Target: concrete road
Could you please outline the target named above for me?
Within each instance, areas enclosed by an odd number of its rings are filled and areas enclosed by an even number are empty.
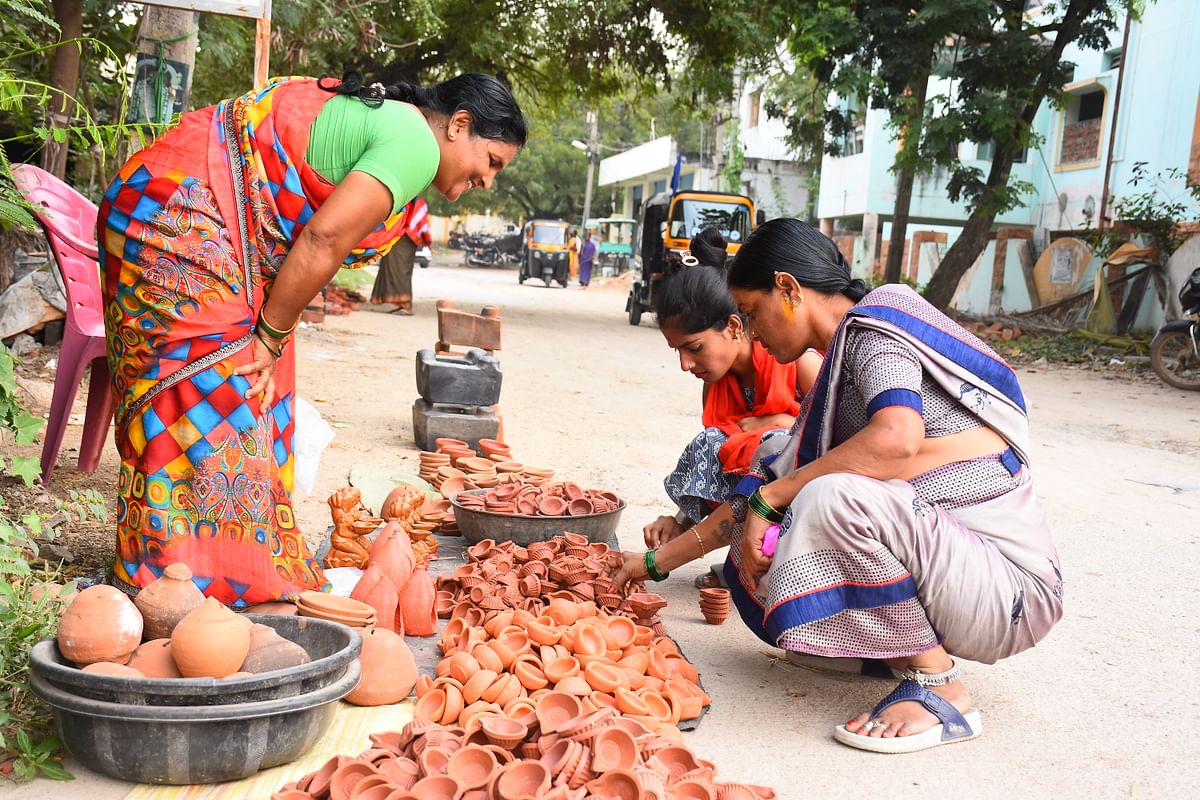
[[[664,616],[672,633],[701,671],[714,706],[688,743],[717,764],[722,778],[776,786],[783,798],[1171,798],[1193,796],[1200,779],[1193,738],[1197,721],[1200,590],[1200,395],[1084,371],[1050,368],[1019,371],[1032,406],[1034,474],[1057,537],[1067,586],[1065,618],[1039,648],[994,666],[966,664],[966,676],[987,729],[979,740],[911,755],[883,756],[847,749],[831,739],[832,726],[869,707],[890,690],[891,683],[817,672],[792,666],[733,619],[716,628],[702,622],[691,583],[704,564],[679,569],[661,589],[672,602]],[[699,424],[700,384],[681,370],[648,316],[638,328],[627,324],[620,289],[518,286],[515,271],[468,269],[446,258],[416,274],[416,317],[364,312],[332,319],[300,336],[300,389],[334,424],[338,437],[325,456],[314,494],[298,502],[298,519],[314,540],[329,522],[324,501],[356,462],[416,466],[410,427],[415,351],[437,341],[434,300],[444,296],[469,311],[488,303],[501,306],[504,327],[502,407],[507,438],[518,461],[551,467],[586,486],[614,489],[629,502],[619,531],[624,546],[641,549],[641,525],[669,509],[660,481]],[[20,789],[0,789],[2,796],[120,798],[128,786],[76,770],[79,780],[67,786],[40,781]]]

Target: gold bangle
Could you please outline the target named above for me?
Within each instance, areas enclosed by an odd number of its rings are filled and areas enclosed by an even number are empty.
[[[706,549],[704,545],[703,541],[696,527],[692,526],[690,530],[694,535],[700,547],[700,558],[704,558],[706,555]]]

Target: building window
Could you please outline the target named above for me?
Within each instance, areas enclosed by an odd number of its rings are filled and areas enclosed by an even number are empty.
[[[850,126],[846,131],[835,138],[835,145],[834,149],[839,157],[847,157],[863,153],[865,132],[864,119],[865,115],[861,112],[857,99],[852,97],[842,99],[841,112]]]
[[[643,184],[637,184],[632,187],[631,197],[632,203],[632,213],[634,217],[640,219],[644,196]]]
[[[654,182],[652,195],[660,193],[666,190],[667,183],[666,179],[661,179]]]
[[[1118,69],[1122,66],[1123,60],[1123,50],[1119,48],[1105,53],[1103,61],[1103,67],[1104,71]]]
[[[761,102],[761,91],[755,91],[748,96],[749,104],[746,128],[751,129],[758,127]]]
[[[995,149],[995,141],[987,141],[989,142],[977,143],[976,150],[976,160],[991,161],[994,155]],[[1013,163],[1026,163],[1028,155],[1028,148],[1024,148],[1013,158]]]
[[[1069,165],[1080,164],[1097,160],[1099,156],[1106,95],[1104,89],[1094,84],[1068,96],[1068,101],[1062,113],[1063,125],[1058,160],[1060,165]]]
[[[681,174],[678,187],[679,190],[691,190],[694,185],[694,181],[695,173],[689,172]]]

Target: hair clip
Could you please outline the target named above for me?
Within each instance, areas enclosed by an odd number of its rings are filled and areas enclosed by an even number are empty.
[[[368,90],[373,97],[386,97],[386,88],[382,83],[377,81],[370,84]]]
[[[699,265],[700,263],[698,258],[691,254],[684,254],[679,257],[681,262],[684,267],[694,267]]]

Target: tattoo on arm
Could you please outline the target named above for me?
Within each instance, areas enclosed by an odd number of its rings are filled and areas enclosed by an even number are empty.
[[[726,546],[730,544],[732,539],[732,521],[728,519],[724,519],[719,522],[715,531],[715,537],[720,546]]]

